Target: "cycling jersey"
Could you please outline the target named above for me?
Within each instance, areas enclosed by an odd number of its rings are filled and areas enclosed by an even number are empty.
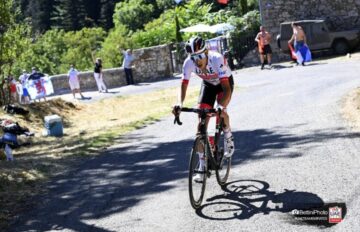
[[[208,51],[207,58],[208,56],[208,62],[206,68],[206,72],[204,72],[200,69],[199,69],[189,55],[189,57],[184,61],[183,70],[183,75],[182,80],[185,81],[189,81],[192,72],[196,74],[206,82],[215,86],[219,84],[222,79],[227,80],[231,75],[231,71],[226,62],[224,58],[220,53],[212,51]]]

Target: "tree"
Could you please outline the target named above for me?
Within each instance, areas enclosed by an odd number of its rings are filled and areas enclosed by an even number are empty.
[[[86,12],[84,2],[84,0],[53,0],[55,1],[54,12],[54,16],[52,17],[53,25],[52,27],[55,28],[63,29],[66,31],[79,30],[83,28],[85,26],[86,22]]]
[[[61,72],[68,70],[70,64],[75,64],[79,70],[88,70],[92,68],[95,58],[102,48],[102,44],[106,36],[106,32],[101,28],[83,28],[82,30],[74,32],[70,32],[66,33],[64,38],[67,50],[65,54],[63,55],[61,63]]]
[[[51,28],[51,20],[53,9],[53,5],[55,0],[30,0],[25,13],[31,20],[31,23],[33,31],[39,33],[43,33]]]
[[[30,41],[28,40],[29,34],[29,27],[25,24],[15,24],[16,13],[12,0],[2,0],[0,3],[0,84],[1,93],[0,98],[0,103],[3,104],[5,103],[5,96],[3,90],[3,85],[5,76],[14,74],[13,71],[13,66],[18,60],[21,55],[29,45]]]
[[[127,0],[116,4],[114,16],[113,15],[115,25],[121,24],[126,26],[128,30],[134,32],[139,29],[143,29],[145,24],[153,19],[154,7],[150,4],[146,4],[145,0]]]
[[[248,11],[248,4],[247,0],[240,0],[241,9],[242,11],[242,15],[245,15]]]
[[[106,29],[107,31],[114,27],[113,18],[114,11],[116,3],[120,1],[108,0],[101,0],[101,10],[98,22],[99,22],[99,26],[100,26]]]

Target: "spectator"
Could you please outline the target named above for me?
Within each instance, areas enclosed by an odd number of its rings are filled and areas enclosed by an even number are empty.
[[[96,58],[94,70],[94,77],[97,84],[97,85],[99,92],[102,92],[104,90],[107,94],[108,90],[103,80],[102,64],[102,60],[100,58]]]
[[[28,104],[30,103],[30,99],[29,94],[27,87],[27,81],[29,76],[25,69],[23,72],[21,76],[20,75],[19,80],[22,86],[22,93],[20,101],[22,103]]]
[[[40,98],[43,98],[45,102],[46,100],[46,90],[42,81],[41,78],[45,76],[43,73],[38,72],[36,68],[34,66],[32,69],[32,73],[28,78],[27,80],[30,81],[34,81],[30,83],[33,84],[35,86],[37,93],[36,92],[37,96],[35,97],[34,96],[31,98],[35,98],[33,99],[35,102],[37,98],[38,99],[40,103]],[[29,95],[31,94],[30,92]]]
[[[306,61],[310,61],[311,60],[311,56],[310,52],[306,43],[306,35],[302,27],[299,25],[293,22],[291,25],[293,29],[293,34],[291,38],[288,42],[291,46],[292,43],[294,43],[294,47],[297,58],[297,64],[301,64],[300,63],[304,66]]]
[[[17,84],[15,79],[11,76],[9,76],[8,79],[9,83],[10,97],[10,102],[13,103],[17,102],[17,93],[16,84]]]
[[[38,80],[45,76],[43,73],[38,72],[36,68],[34,67],[32,68],[32,72],[31,74],[28,78],[28,80]]]
[[[122,54],[124,55],[123,64],[124,70],[125,72],[127,85],[135,84],[134,83],[132,72],[132,66],[134,58],[133,59],[132,50],[130,49],[126,50],[121,50]]]
[[[271,40],[271,36],[270,33],[265,30],[265,27],[261,26],[260,27],[260,31],[257,35],[255,39],[255,40],[258,44],[260,58],[261,64],[261,68],[263,71],[265,64],[265,56],[270,69],[271,67],[271,60],[272,50],[270,44]]]
[[[78,75],[78,71],[74,68],[74,65],[71,65],[68,73],[70,89],[71,89],[74,98],[75,100],[75,93],[79,93],[82,99],[84,99],[84,97],[81,92],[80,87],[79,79]]]

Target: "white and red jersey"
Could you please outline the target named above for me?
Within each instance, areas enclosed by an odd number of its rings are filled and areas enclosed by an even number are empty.
[[[230,69],[226,63],[225,58],[220,53],[212,51],[208,51],[207,58],[208,56],[208,62],[206,68],[206,73],[199,69],[193,61],[189,55],[184,62],[183,67],[183,73],[182,80],[186,82],[190,81],[191,73],[195,73],[197,75],[205,81],[215,86],[219,84],[221,80],[226,80],[232,75]]]

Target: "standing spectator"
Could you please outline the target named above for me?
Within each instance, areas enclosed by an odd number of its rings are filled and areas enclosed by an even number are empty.
[[[71,64],[70,69],[68,73],[70,89],[71,89],[74,98],[75,100],[75,93],[79,93],[82,99],[84,99],[84,97],[81,92],[80,87],[79,79],[78,75],[78,71],[75,69],[73,64]]]
[[[130,49],[126,50],[121,50],[122,54],[124,55],[123,64],[124,69],[126,77],[127,85],[135,84],[134,83],[132,72],[132,66],[134,58],[133,59],[132,50]]]
[[[10,96],[10,102],[13,103],[17,102],[17,93],[16,84],[17,84],[15,79],[11,76],[8,77],[9,82]]]
[[[20,101],[22,103],[28,104],[30,103],[30,99],[29,94],[27,87],[28,74],[25,69],[24,71],[23,69],[23,73],[22,74],[19,78],[19,80],[22,86],[22,93]]]
[[[45,76],[43,73],[37,71],[37,70],[34,66],[32,69],[32,73],[28,78],[27,80],[31,82],[28,83],[32,86],[35,86],[36,90],[36,92],[32,97],[35,102],[37,98],[38,99],[40,103],[40,99],[43,98],[45,102],[46,100],[46,90],[44,86],[43,81],[41,78]],[[29,94],[30,96],[31,94],[31,90]]]
[[[304,31],[302,27],[299,25],[293,22],[291,25],[293,29],[293,34],[291,38],[288,42],[291,45],[294,41],[294,47],[297,58],[297,64],[301,64],[300,63],[304,66],[306,61],[310,61],[311,59],[311,55],[308,47],[306,44],[306,36]]]
[[[260,27],[260,31],[257,35],[255,39],[255,40],[258,44],[260,58],[261,64],[261,68],[263,71],[265,64],[265,56],[266,58],[269,66],[271,69],[271,60],[272,50],[270,44],[271,40],[271,36],[270,33],[265,30],[265,27],[261,26]]]
[[[99,92],[102,92],[103,89],[106,92],[108,92],[108,90],[103,80],[102,64],[102,60],[100,58],[96,58],[94,70],[94,77],[96,81]]]
[[[43,73],[38,72],[36,68],[34,67],[32,67],[32,72],[28,78],[28,80],[38,80],[45,76]]]

